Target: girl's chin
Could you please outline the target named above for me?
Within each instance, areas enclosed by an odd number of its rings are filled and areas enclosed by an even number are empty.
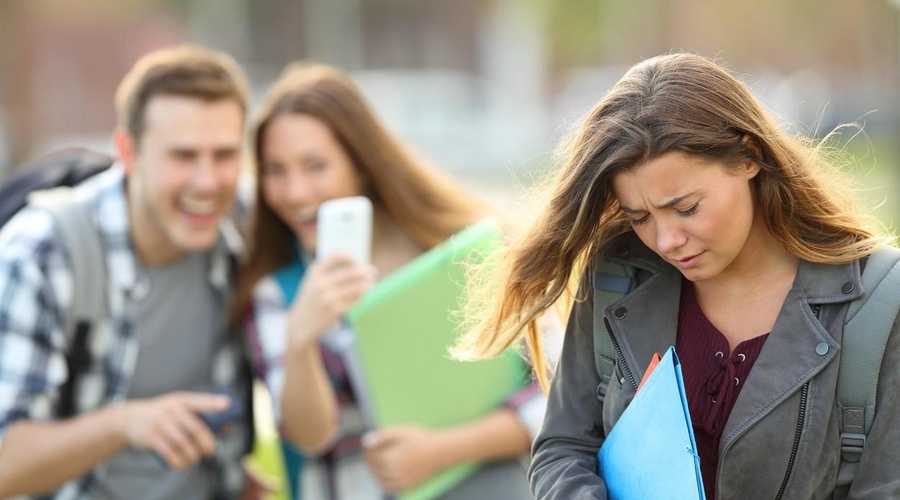
[[[315,242],[314,238],[305,237],[301,234],[295,232],[295,235],[302,251],[306,254],[311,255],[315,255]]]
[[[306,224],[295,223],[291,227],[296,237],[301,241],[314,241],[316,236],[316,228],[315,224],[304,223]]]
[[[289,225],[293,233],[303,252],[310,255],[314,255],[316,239],[317,229],[315,221],[302,223],[294,222]]]

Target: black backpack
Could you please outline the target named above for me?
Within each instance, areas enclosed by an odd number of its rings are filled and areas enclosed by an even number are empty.
[[[41,156],[18,167],[0,186],[0,226],[5,225],[13,215],[27,204],[29,195],[35,191],[44,190],[63,186],[70,187],[111,167],[115,160],[112,156],[102,153],[82,148],[70,147]]]

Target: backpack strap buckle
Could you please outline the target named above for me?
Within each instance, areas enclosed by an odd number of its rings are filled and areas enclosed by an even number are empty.
[[[841,432],[841,460],[836,480],[837,486],[848,486],[852,483],[858,472],[859,464],[866,440],[866,434],[847,432]]]
[[[597,400],[601,402],[604,401],[610,381],[614,373],[615,368],[615,364],[614,360],[603,356],[598,356],[595,350],[595,362],[599,375],[600,380],[596,389],[596,394]],[[607,333],[605,331],[600,334],[605,335],[609,338]],[[612,342],[610,338],[609,342]]]
[[[843,459],[849,462],[854,463],[859,462],[862,452],[866,442],[866,435],[859,433],[841,432],[841,450]]]
[[[608,386],[609,379],[608,378],[601,381],[598,385],[596,389],[596,396],[598,401],[604,401]]]

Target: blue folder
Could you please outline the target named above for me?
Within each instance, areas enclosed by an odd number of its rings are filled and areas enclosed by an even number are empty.
[[[676,500],[705,499],[698,454],[687,404],[680,364],[674,349],[670,347],[615,425],[598,452],[598,473],[605,480],[610,500],[648,499],[661,500],[669,499]]]

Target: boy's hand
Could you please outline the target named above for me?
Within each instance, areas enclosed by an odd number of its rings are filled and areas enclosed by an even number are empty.
[[[212,456],[215,449],[215,437],[212,432],[199,416],[200,413],[217,413],[227,409],[229,402],[226,396],[202,393],[177,392],[149,399],[126,402],[125,436],[129,444],[135,448],[155,451],[173,469],[184,470],[206,457]]]

